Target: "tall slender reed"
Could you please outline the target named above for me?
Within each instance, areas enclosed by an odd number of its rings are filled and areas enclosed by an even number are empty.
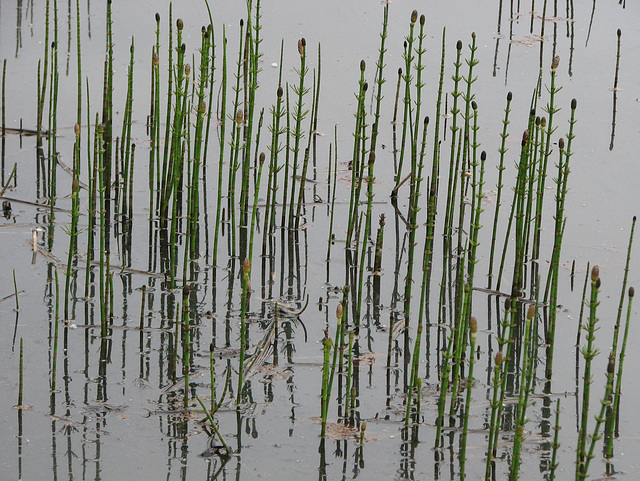
[[[576,481],[586,478],[589,459],[587,455],[587,437],[588,421],[590,401],[590,387],[592,383],[592,362],[599,351],[594,345],[596,328],[597,321],[598,294],[601,283],[598,266],[593,266],[591,273],[591,292],[589,304],[589,317],[587,325],[585,326],[586,334],[585,338],[586,344],[581,350],[585,361],[583,382],[581,414],[576,452]]]
[[[466,386],[466,395],[464,415],[461,440],[460,455],[460,479],[465,480],[466,455],[466,451],[468,435],[469,415],[471,404],[471,398],[473,382],[473,375],[474,371],[477,330],[478,328],[476,319],[472,317],[469,322],[470,338],[469,364],[469,368]]]
[[[496,199],[492,232],[492,238],[490,250],[488,281],[489,289],[492,285],[495,249],[497,229],[500,208],[502,203],[502,188],[504,187],[503,180],[503,173],[506,168],[504,165],[505,156],[508,150],[506,143],[508,136],[509,115],[511,111],[511,102],[513,97],[512,92],[508,92],[506,100],[505,114],[503,120],[503,129],[500,135],[501,139],[501,145],[498,151],[500,155],[499,163],[497,168],[498,170],[497,192]]]
[[[247,325],[246,321],[248,302],[248,298],[250,287],[251,264],[249,259],[244,259],[242,267],[242,286],[241,309],[240,344],[240,348],[238,374],[238,382],[236,403],[238,406],[242,403],[243,397],[243,392],[244,380],[243,376],[244,368],[244,363],[246,355]]]
[[[411,68],[413,61],[413,44],[415,40],[414,35],[414,28],[418,18],[418,14],[417,10],[413,10],[410,19],[409,34],[405,38],[403,59],[405,63],[403,80],[404,82],[404,105],[402,139],[401,141],[400,156],[396,178],[396,188],[401,181],[402,177],[403,164],[405,155],[405,147],[407,140],[407,132],[412,132],[410,116],[411,106],[411,83],[413,78],[411,74]]]

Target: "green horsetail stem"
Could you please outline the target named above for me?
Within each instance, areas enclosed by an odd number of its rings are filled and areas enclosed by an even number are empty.
[[[515,357],[513,353],[516,331],[516,299],[509,297],[505,302],[505,313],[502,325],[503,336],[498,340],[500,351],[504,353],[504,362],[500,363],[502,372],[500,379],[501,382],[495,424],[493,428],[493,437],[489,442],[493,450],[489,455],[493,458],[497,455],[498,438],[502,427],[502,415],[505,407],[504,402],[505,401],[509,367]]]
[[[440,153],[440,120],[442,104],[442,97],[445,67],[445,52],[446,30],[443,28],[442,43],[441,60],[437,99],[436,106],[436,116],[434,132],[434,148],[432,162],[432,168],[427,203],[427,217],[425,237],[425,252],[423,269],[426,271],[426,276],[423,276],[423,286],[425,287],[424,300],[422,304],[429,302],[430,296],[432,267],[434,246],[436,215],[437,217],[437,203],[439,187]],[[427,322],[429,322],[429,313],[427,310]]]
[[[346,386],[345,389],[345,407],[344,414],[348,427],[353,425],[350,415],[352,383],[353,361],[353,351],[355,335],[355,331],[351,330],[348,333],[347,358]]]
[[[388,16],[388,9],[389,5],[385,4],[384,9],[382,26],[382,30],[380,34],[380,43],[378,60],[376,64],[376,78],[375,82],[377,88],[375,96],[376,104],[373,123],[370,146],[369,151],[375,151],[377,146],[377,139],[379,131],[380,112],[383,95],[382,94],[382,87],[385,81],[384,76],[384,71],[385,65],[384,60],[384,56],[387,50],[385,47],[385,43],[387,38]]]
[[[264,152],[260,152],[257,178],[254,193],[251,222],[250,231],[250,237],[248,253],[250,262],[252,261],[253,248],[254,238],[256,227],[258,207],[258,201],[261,182],[262,172],[266,157]]]
[[[322,379],[321,402],[321,419],[322,425],[321,432],[321,436],[324,437],[326,432],[326,424],[330,391],[329,366],[330,354],[333,343],[331,339],[325,336],[322,341],[323,347],[323,362]]]
[[[597,308],[599,304],[598,298],[598,294],[601,282],[599,275],[599,266],[593,266],[591,273],[591,292],[589,304],[589,318],[585,328],[586,332],[586,345],[582,347],[581,351],[585,361],[583,390],[580,422],[579,426],[578,441],[576,451],[576,481],[586,478],[588,465],[587,450],[587,438],[588,420],[590,401],[590,388],[592,381],[592,361],[600,351],[594,346],[596,326],[598,321],[597,314]]]
[[[231,451],[220,432],[216,422],[213,417],[212,412],[208,410],[201,399],[198,396],[197,399],[204,411],[207,418],[209,422],[209,425],[214,431],[224,448],[227,455],[230,455]]]
[[[471,404],[471,398],[473,382],[473,376],[476,353],[476,342],[478,326],[476,318],[471,317],[469,321],[470,340],[469,361],[469,372],[466,384],[466,396],[464,414],[463,425],[461,437],[460,458],[460,479],[465,480],[466,454],[468,431],[469,415]]]
[[[614,147],[615,131],[616,125],[617,105],[617,101],[619,74],[620,59],[621,45],[621,37],[622,33],[620,28],[617,31],[617,42],[616,61],[614,81],[614,84],[612,89],[613,93],[612,118],[612,122],[611,137],[609,149],[611,151]]]
[[[248,298],[250,287],[251,263],[249,259],[245,258],[242,267],[242,282],[241,315],[240,338],[240,348],[238,374],[238,382],[236,403],[238,407],[242,402],[243,397],[242,392],[244,384],[243,374],[244,370],[244,363],[246,355],[247,331],[247,324],[246,320],[248,303]]]
[[[306,42],[305,38],[301,38],[298,42],[298,51],[300,59],[300,67],[294,70],[298,77],[298,84],[291,87],[296,99],[294,110],[292,115],[294,124],[291,134],[293,138],[293,146],[291,150],[293,156],[293,160],[291,176],[291,187],[289,207],[289,219],[288,224],[289,228],[294,227],[294,205],[296,197],[296,179],[298,175],[298,163],[300,152],[300,143],[304,135],[302,127],[302,123],[309,111],[304,109],[304,96],[309,92],[309,88],[305,87],[305,78],[308,72],[306,64]]]
[[[418,18],[418,14],[417,10],[413,10],[410,20],[409,35],[405,37],[403,58],[405,63],[404,70],[405,73],[403,77],[404,85],[404,110],[402,128],[403,126],[398,169],[396,176],[396,187],[402,179],[402,172],[405,153],[405,146],[407,142],[407,132],[412,133],[412,122],[410,117],[411,107],[411,83],[413,79],[411,74],[413,59],[414,28]]]
[[[334,226],[335,206],[337,183],[338,157],[337,144],[337,124],[334,127],[334,143],[335,147],[334,151],[333,176],[330,186],[332,189],[330,197],[330,214],[328,239],[326,261],[328,265],[331,258],[331,248],[334,242],[335,236],[333,230]],[[330,173],[331,175],[331,168]]]
[[[358,216],[358,206],[359,202],[357,185],[363,181],[360,175],[360,160],[363,125],[365,124],[366,113],[364,105],[367,86],[364,76],[366,65],[365,61],[361,59],[360,66],[360,71],[359,88],[357,96],[356,121],[354,131],[354,144],[352,158],[350,163],[351,173],[351,179],[347,235],[346,250],[351,248],[353,234]]]
[[[80,161],[79,162],[80,148],[80,124],[75,124],[74,129],[75,136],[73,169],[72,190],[71,224],[68,231],[69,239],[69,248],[68,252],[65,285],[65,296],[64,313],[65,319],[70,319],[69,312],[69,301],[71,297],[70,290],[71,284],[72,270],[75,257],[77,254],[77,238],[79,234],[78,227],[78,218],[80,213],[79,200],[79,182],[78,178]]]
[[[534,374],[535,353],[534,334],[537,315],[537,306],[530,305],[528,309],[526,317],[524,342],[522,348],[522,363],[520,379],[520,389],[518,397],[516,427],[516,433],[513,450],[510,473],[510,481],[516,481],[519,477],[519,473],[521,461],[521,451],[523,439],[524,428],[527,421],[526,415],[526,411],[529,404],[529,397],[532,390],[532,382]]]
[[[42,147],[42,125],[44,117],[44,105],[46,96],[48,75],[49,59],[49,42],[50,20],[50,0],[47,0],[45,8],[45,35],[43,44],[44,46],[44,58],[42,72],[42,76],[38,75],[38,84],[39,82],[38,95],[37,124],[37,147]],[[40,60],[38,66],[38,74],[40,74]]]
[[[494,443],[494,436],[496,428],[498,409],[499,411],[499,400],[500,390],[502,383],[503,372],[501,366],[504,360],[503,353],[501,349],[494,357],[493,375],[491,384],[492,388],[492,397],[489,403],[491,410],[489,426],[488,445],[486,453],[485,476],[485,481],[491,481],[492,468],[494,465]]]
[[[422,77],[425,67],[423,63],[426,50],[423,45],[426,37],[424,30],[426,19],[424,14],[420,15],[419,22],[418,47],[414,50],[417,57],[417,62],[413,62],[415,70],[416,82],[415,90],[416,94],[415,105],[415,112],[413,116],[414,121],[413,130],[411,137],[411,157],[412,173],[414,172],[418,154],[418,145],[420,122],[419,122],[422,103],[422,94],[425,84]]]
[[[561,138],[558,143],[560,154],[560,160],[558,166],[558,171],[556,201],[555,230],[552,258],[545,290],[545,299],[549,291],[549,303],[553,306],[557,305],[557,287],[559,279],[560,257],[562,241],[566,222],[566,218],[564,214],[564,208],[566,199],[566,195],[568,191],[567,184],[568,177],[570,172],[569,163],[572,153],[571,148],[571,144],[574,137],[575,113],[577,102],[573,99],[571,105],[571,114],[569,132],[567,136],[567,147],[565,151],[564,146],[564,140]],[[546,370],[547,377],[550,378],[552,370],[553,350],[557,312],[557,309],[551,309],[550,314],[548,336],[549,353]]]
[[[606,434],[605,453],[608,458],[613,457],[613,440],[614,434],[618,421],[618,413],[621,391],[622,369],[622,365],[624,358],[630,318],[632,300],[633,300],[634,289],[632,287],[628,289],[628,305],[627,318],[623,338],[623,342],[619,357],[618,366],[618,372],[616,376],[616,384],[614,392],[614,398],[611,407],[611,416]],[[634,216],[632,222],[628,247],[621,293],[614,332],[614,337],[612,345],[612,353],[617,356],[617,350],[619,330],[623,308],[625,291],[627,290],[627,286],[629,267],[636,221],[636,216]]]
[[[562,427],[560,424],[560,416],[561,412],[560,407],[560,398],[558,398],[556,403],[555,418],[554,433],[554,437],[553,441],[551,445],[552,449],[552,453],[549,474],[549,481],[554,481],[557,468],[559,464],[557,460],[558,451],[560,447],[559,437],[559,433]]]
[[[492,237],[489,260],[488,288],[491,288],[492,284],[497,227],[501,204],[502,188],[504,187],[503,180],[503,172],[506,168],[504,162],[505,155],[508,150],[506,143],[508,136],[509,115],[511,111],[510,105],[513,97],[512,92],[508,92],[506,100],[505,114],[503,120],[503,129],[500,135],[501,139],[501,145],[498,151],[500,155],[498,170],[497,192],[492,232]]]
[[[611,425],[615,427],[615,436],[619,437],[618,428],[618,417],[621,395],[621,387],[624,361],[626,350],[631,317],[633,300],[635,292],[634,287],[629,287],[628,292],[628,303],[626,320],[622,346],[619,357],[618,364],[618,368],[616,376],[616,382],[611,417]],[[613,436],[609,436],[610,441],[607,447],[607,454],[610,458],[613,454],[612,449],[612,440]]]
[[[222,77],[221,90],[220,94],[221,98],[217,112],[217,116],[220,122],[219,133],[220,140],[219,145],[220,154],[218,160],[218,182],[216,207],[216,212],[214,232],[214,239],[212,259],[212,265],[217,268],[218,247],[221,224],[222,201],[223,181],[224,149],[226,141],[226,108],[227,86],[227,51],[226,28],[223,23],[222,53],[223,51],[222,70]],[[208,145],[207,141],[204,146]]]

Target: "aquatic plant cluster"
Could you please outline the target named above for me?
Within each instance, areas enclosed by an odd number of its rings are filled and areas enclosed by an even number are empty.
[[[628,285],[635,217],[632,222],[620,298],[606,372],[596,372],[597,334],[599,295],[604,288],[598,266],[586,266],[576,342],[576,431],[560,435],[566,389],[552,385],[563,340],[557,339],[565,215],[579,111],[577,100],[560,105],[557,72],[562,60],[554,48],[548,63],[540,45],[540,72],[526,112],[512,112],[513,93],[505,97],[498,151],[481,150],[482,109],[474,92],[478,63],[476,34],[453,44],[442,30],[436,106],[426,105],[427,17],[413,11],[403,40],[388,38],[389,4],[384,4],[376,64],[360,61],[349,141],[339,142],[338,126],[325,136],[319,126],[322,92],[322,48],[298,39],[294,81],[286,81],[285,50],[290,39],[282,42],[276,89],[269,91],[261,84],[263,27],[260,0],[249,0],[236,39],[228,39],[225,24],[217,28],[211,10],[197,45],[186,45],[185,25],[170,6],[167,19],[156,13],[155,43],[150,46],[149,72],[134,68],[136,45],[132,37],[126,76],[114,74],[114,41],[111,0],[106,2],[104,79],[97,108],[82,70],[80,7],[76,1],[77,112],[72,145],[61,145],[59,78],[62,74],[57,1],[47,0],[43,57],[38,64],[36,129],[19,129],[20,138],[33,133],[36,156],[35,200],[4,196],[14,189],[19,194],[17,166],[4,182],[5,121],[3,117],[3,198],[10,218],[12,202],[40,211],[32,239],[33,264],[46,265],[45,301],[49,312],[49,409],[54,437],[62,425],[70,447],[81,434],[99,446],[114,413],[126,412],[125,360],[139,359],[136,387],[155,398],[145,402],[147,423],[158,425],[185,480],[190,450],[195,437],[206,438],[207,480],[239,470],[253,444],[271,444],[258,428],[288,421],[290,438],[297,423],[296,408],[309,414],[307,431],[318,436],[320,462],[312,477],[333,479],[326,444],[335,443],[334,457],[343,458],[342,476],[374,478],[365,461],[368,446],[378,444],[385,425],[397,433],[397,479],[425,479],[415,472],[417,457],[434,456],[434,478],[540,479],[522,469],[537,463],[541,479],[555,479],[560,469],[586,480],[598,455],[613,475],[616,441],[625,428],[618,424],[634,289]],[[31,415],[24,394],[23,336],[15,319],[19,340],[18,451],[23,451],[23,416]],[[387,67],[389,43],[402,44],[402,65]],[[150,99],[137,99],[133,82],[150,82]],[[381,159],[393,161],[393,178],[378,179]],[[134,118],[134,100],[149,104],[146,119]],[[526,120],[526,130],[514,133],[510,126],[513,116]],[[125,98],[114,97],[115,82],[126,81]],[[489,168],[498,173],[496,189],[486,187]],[[18,313],[19,279],[13,271],[13,289]],[[126,346],[127,333],[139,336],[138,346]],[[270,410],[276,401],[286,406],[283,412]],[[324,292],[315,304],[308,292]],[[76,461],[68,453],[69,477]],[[296,389],[295,376],[309,377]],[[487,379],[478,379],[481,359]]]

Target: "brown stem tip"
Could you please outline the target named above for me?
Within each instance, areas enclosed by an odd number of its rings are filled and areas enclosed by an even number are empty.
[[[470,331],[472,334],[476,334],[477,332],[478,327],[476,318],[475,317],[471,317],[469,321],[469,325]]]
[[[598,267],[597,265],[592,268],[591,277],[592,281],[596,281],[599,280],[599,265]]]

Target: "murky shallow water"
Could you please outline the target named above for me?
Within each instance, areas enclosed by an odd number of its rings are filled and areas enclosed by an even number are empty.
[[[233,371],[229,402],[217,414],[220,430],[236,453],[224,466],[219,456],[207,456],[210,438],[197,421],[203,416],[193,398],[191,416],[180,411],[179,361],[174,365],[174,334],[182,294],[163,283],[156,224],[149,224],[147,173],[150,141],[144,126],[149,109],[151,49],[155,41],[155,11],[162,15],[161,67],[166,69],[168,3],[148,1],[145,7],[114,5],[115,131],[120,132],[126,89],[126,68],[132,34],[136,45],[133,139],[137,145],[131,258],[131,271],[114,271],[114,319],[107,342],[101,342],[99,299],[83,300],[84,272],[80,276],[69,325],[60,324],[56,390],[51,393],[55,314],[54,268],[41,253],[32,265],[31,232],[36,225],[48,229],[48,210],[12,200],[12,214],[1,223],[3,298],[12,294],[14,268],[21,310],[14,312],[14,298],[1,301],[0,350],[5,368],[0,373],[0,471],[2,479],[250,479],[313,478],[412,479],[458,479],[460,428],[447,431],[441,460],[433,453],[442,331],[435,322],[442,254],[436,254],[431,314],[420,372],[423,377],[422,418],[414,444],[407,443],[402,434],[407,370],[401,354],[393,361],[387,385],[387,332],[375,327],[368,307],[360,334],[361,359],[351,376],[357,388],[357,420],[367,420],[366,441],[361,447],[352,434],[333,426],[324,442],[320,439],[320,399],[323,329],[335,333],[335,310],[345,278],[345,254],[352,136],[360,59],[367,60],[366,76],[372,86],[383,7],[377,2],[278,2],[262,7],[262,59],[257,104],[267,112],[275,97],[281,38],[285,40],[284,79],[296,82],[297,38],[306,37],[311,69],[315,68],[317,42],[322,44],[322,77],[317,145],[316,184],[309,184],[304,228],[291,252],[276,234],[274,263],[263,265],[255,247],[250,314],[249,353],[264,336],[274,300],[310,304],[300,317],[305,327],[285,318],[276,352],[248,381],[243,409],[236,413],[234,402],[238,365],[241,266],[228,258],[228,230],[222,238],[217,270],[210,266],[218,171],[211,160],[201,185],[200,252],[191,300],[194,364],[193,393],[208,399],[209,343],[215,343],[216,389],[220,396],[226,367]],[[621,286],[631,219],[640,205],[635,185],[640,173],[633,156],[640,142],[636,120],[640,113],[639,58],[632,46],[640,37],[637,6],[598,5],[587,46],[591,6],[581,1],[569,23],[563,5],[555,22],[546,21],[542,79],[547,85],[553,49],[560,56],[557,137],[567,133],[570,99],[578,99],[576,133],[566,209],[567,221],[561,261],[555,370],[549,395],[543,395],[545,352],[541,347],[523,449],[522,479],[544,479],[549,472],[551,403],[562,400],[558,480],[573,475],[582,371],[575,372],[575,343],[582,285],[587,262],[601,266],[599,354],[594,366],[592,410],[598,409],[604,386],[604,372]],[[446,91],[450,91],[456,39],[462,39],[464,59],[474,30],[478,44],[475,91],[480,117],[479,142],[488,155],[485,190],[494,191],[505,95],[513,91],[504,211],[510,204],[518,148],[539,70],[541,20],[536,16],[530,33],[530,5],[522,6],[512,23],[506,5],[498,35],[498,4],[447,2],[448,8],[424,5],[427,20],[424,111],[434,119],[442,29],[446,25]],[[397,68],[403,66],[402,45],[413,4],[401,0],[390,5],[382,128],[375,168],[374,230],[379,213],[387,214],[383,260],[380,323],[388,326],[390,313],[403,310],[394,288],[402,295],[406,270],[406,229],[388,200],[393,185],[392,112]],[[34,128],[36,120],[37,61],[43,54],[44,8],[21,3],[0,9],[0,58],[7,58],[6,126]],[[502,318],[502,301],[477,291],[473,309],[480,327],[467,452],[467,477],[480,478],[484,469],[492,365],[497,348],[496,321]],[[636,376],[638,327],[632,324],[614,465],[621,479],[636,479],[640,447],[634,397],[640,390]],[[58,148],[65,163],[71,165],[75,116],[75,11],[68,17],[66,4],[60,6],[60,92]],[[105,37],[103,5],[81,5],[83,72],[90,85],[91,115],[100,110]],[[36,177],[35,138],[8,134],[3,150],[3,181],[17,164],[17,183],[5,196],[34,203],[44,195]],[[227,30],[231,72],[237,55],[238,19],[246,14],[240,1],[236,7],[212,5],[218,46],[223,23]],[[337,123],[339,170],[331,264],[326,265],[331,188],[327,183],[329,150]],[[183,18],[189,59],[200,43],[200,24],[208,22],[204,5],[173,5],[174,18]],[[485,287],[495,195],[490,193],[486,201],[475,286]],[[52,245],[40,232],[40,244],[66,263],[68,212],[59,212]],[[610,151],[617,28],[623,31],[615,143]],[[513,423],[497,446],[496,479],[506,479],[512,450]],[[17,411],[19,339],[24,341],[24,403],[34,409]],[[554,238],[551,202],[543,225],[542,258],[549,259]],[[70,209],[71,178],[59,169],[58,208]],[[590,472],[595,479],[605,472],[600,442]],[[405,185],[398,197],[399,210],[406,215],[409,189]],[[112,264],[124,264],[118,240],[114,240]],[[632,286],[640,279],[634,254],[629,281]],[[571,261],[576,260],[576,289],[569,290]],[[328,419],[337,421],[335,384]],[[67,70],[67,18],[71,18],[69,74]],[[413,312],[417,314],[419,277],[415,277]],[[419,218],[418,240],[424,237],[424,217]],[[212,159],[217,159],[216,138],[212,137]],[[87,200],[81,193],[81,210],[86,212]],[[371,288],[366,286],[364,302],[370,301]],[[107,346],[109,363],[100,364]],[[144,329],[138,329],[142,312]]]

